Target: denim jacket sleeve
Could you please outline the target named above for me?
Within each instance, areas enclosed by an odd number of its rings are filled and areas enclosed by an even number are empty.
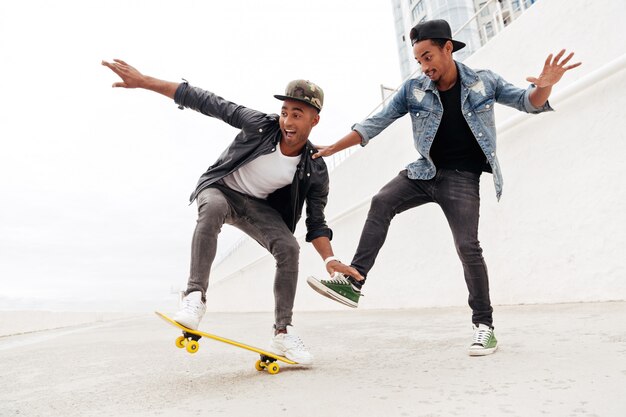
[[[254,128],[266,116],[264,113],[254,110],[245,107],[229,101],[213,93],[197,87],[190,86],[187,82],[182,82],[175,92],[174,101],[181,108],[190,108],[199,112],[205,115],[219,119],[238,129]]]
[[[554,111],[547,101],[542,107],[535,107],[530,101],[529,97],[530,93],[535,86],[532,84],[525,90],[521,88],[517,87],[503,79],[502,77],[491,71],[485,70],[489,77],[495,80],[495,96],[496,102],[516,109],[525,112],[535,114],[547,111]]]
[[[361,137],[361,146],[366,146],[370,140],[381,132],[397,119],[408,113],[407,102],[406,98],[410,80],[407,80],[393,97],[391,101],[380,111],[371,117],[363,121],[352,126],[352,130],[356,131]]]

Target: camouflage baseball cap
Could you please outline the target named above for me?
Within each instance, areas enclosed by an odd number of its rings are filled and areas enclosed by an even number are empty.
[[[322,89],[315,84],[307,80],[292,80],[286,87],[284,95],[274,95],[274,97],[280,100],[290,99],[303,102],[313,107],[320,112],[323,106],[324,94]]]

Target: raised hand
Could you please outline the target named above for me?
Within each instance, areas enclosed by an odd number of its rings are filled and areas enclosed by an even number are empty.
[[[180,83],[167,81],[142,74],[135,68],[120,59],[114,59],[113,62],[102,61],[101,64],[109,68],[122,79],[122,81],[113,83],[112,87],[133,88],[141,88],[153,91],[164,95],[173,99]]]
[[[112,87],[135,88],[140,88],[145,86],[146,77],[136,69],[120,59],[114,59],[112,63],[103,60],[101,65],[108,67],[122,79],[122,81],[113,83]]]
[[[557,83],[561,79],[565,72],[581,65],[581,62],[569,65],[566,65],[574,55],[573,51],[564,59],[561,62],[561,59],[567,50],[563,49],[553,58],[552,54],[549,55],[546,60],[542,71],[539,77],[528,77],[525,79],[540,88],[550,87]]]

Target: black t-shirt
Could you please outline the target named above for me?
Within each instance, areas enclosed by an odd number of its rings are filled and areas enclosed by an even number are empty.
[[[439,91],[440,98],[444,109],[442,119],[430,150],[430,154],[437,169],[455,169],[478,173],[491,170],[484,154],[463,116],[461,108],[461,84],[458,78],[455,85],[447,91]]]

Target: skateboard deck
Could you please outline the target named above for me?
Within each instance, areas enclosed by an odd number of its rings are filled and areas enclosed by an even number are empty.
[[[168,323],[182,330],[183,334],[174,341],[177,348],[185,348],[188,353],[196,353],[199,348],[198,340],[203,337],[211,339],[247,350],[260,354],[260,359],[256,361],[255,368],[259,371],[267,370],[271,374],[279,373],[280,367],[276,361],[280,361],[289,364],[299,364],[287,358],[264,350],[256,347],[219,336],[197,330],[193,330],[185,327],[163,313],[155,312],[155,314]]]

